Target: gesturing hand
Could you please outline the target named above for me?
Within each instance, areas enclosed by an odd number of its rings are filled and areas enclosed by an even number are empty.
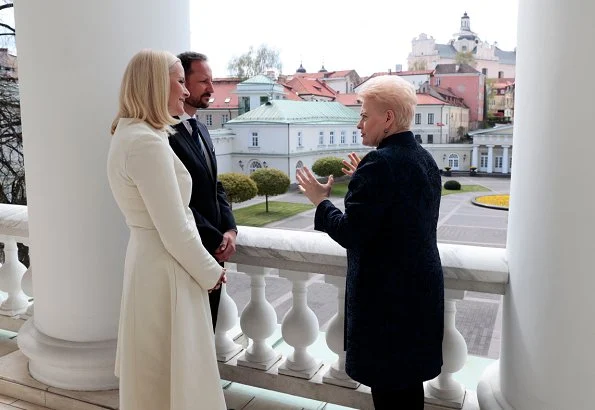
[[[354,152],[353,152],[348,155],[350,162],[346,161],[347,160],[342,160],[343,166],[344,164],[346,168],[342,168],[343,173],[349,176],[351,176],[354,172],[358,165],[361,161],[360,157]]]
[[[321,202],[329,197],[334,180],[332,175],[329,176],[326,184],[322,184],[318,181],[307,167],[302,167],[296,171],[296,178],[299,184],[298,186],[301,192],[303,192],[310,201],[316,206]]]

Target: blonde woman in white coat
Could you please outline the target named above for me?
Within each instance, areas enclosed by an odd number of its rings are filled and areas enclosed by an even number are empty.
[[[172,117],[183,113],[183,102],[189,94],[184,84],[184,71],[178,59],[170,53],[144,50],[134,56],[126,68],[121,87],[119,112],[112,126],[112,138],[107,167],[111,189],[130,229],[130,237],[126,257],[118,339],[118,348],[115,373],[120,379],[120,410],[222,410],[226,408],[218,372],[207,291],[218,287],[225,281],[225,272],[202,245],[192,214],[188,207],[191,191],[191,180],[187,170],[171,150],[168,141],[170,126],[179,121]]]

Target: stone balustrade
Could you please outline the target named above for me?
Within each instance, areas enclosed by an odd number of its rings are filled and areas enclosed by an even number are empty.
[[[368,387],[351,380],[345,372],[345,354],[343,349],[344,298],[346,267],[346,254],[344,249],[323,233],[246,227],[241,227],[236,255],[232,259],[239,271],[251,277],[251,299],[240,316],[241,330],[249,340],[248,349],[234,357],[220,360],[220,371],[224,379],[358,408],[373,408]],[[464,367],[467,357],[467,344],[455,325],[456,301],[462,299],[466,290],[503,295],[508,281],[508,267],[503,249],[459,245],[439,244],[445,279],[445,328],[443,345],[444,361],[441,375],[425,384],[426,402],[443,408],[463,408],[466,392],[464,387],[454,380],[453,375]],[[319,331],[318,321],[308,306],[306,281],[314,274],[326,275],[324,281],[338,288],[337,304],[338,311],[327,329],[326,340],[329,349],[338,355],[334,362],[324,363],[310,353],[307,348],[313,344]],[[294,349],[287,357],[282,357],[266,342],[273,333],[276,319],[275,311],[265,297],[266,291],[264,276],[268,273],[284,277],[292,282],[293,305],[282,320],[281,328],[283,341]],[[216,345],[218,353],[229,350],[229,338],[220,337]],[[237,312],[237,307],[222,306],[223,311]],[[390,348],[390,341],[379,342],[379,348]],[[225,296],[223,305],[234,304],[232,299]],[[226,316],[225,327],[229,329],[234,327]]]
[[[0,241],[4,248],[4,263],[0,268],[0,328],[16,331],[32,311],[32,304],[28,295],[32,295],[31,268],[27,269],[18,259],[18,243],[28,245],[28,224],[27,207],[19,205],[0,204]]]
[[[372,408],[369,388],[354,381],[345,373],[345,353],[343,349],[344,300],[346,264],[346,251],[323,233],[247,227],[240,227],[237,250],[230,266],[250,277],[251,299],[239,316],[236,304],[223,288],[215,341],[222,379],[363,409]],[[467,345],[455,325],[456,301],[462,299],[465,291],[504,294],[508,278],[508,268],[504,249],[459,245],[439,244],[445,279],[445,329],[443,345],[444,361],[441,375],[425,384],[426,402],[443,408],[462,408],[465,400],[466,389],[453,379],[453,375],[464,367],[467,356]],[[28,244],[28,223],[26,206],[0,205],[0,242],[4,243],[5,262],[0,268],[0,328],[18,331],[23,317],[32,312],[31,291],[31,269],[27,270],[17,259],[17,243]],[[308,305],[308,281],[315,275],[324,275],[324,281],[337,288],[337,314],[330,320],[325,339],[328,349],[336,354],[336,358],[329,362],[314,356],[309,348],[317,339],[320,333],[318,320]],[[271,345],[270,338],[277,329],[276,312],[266,298],[265,275],[277,275],[288,279],[292,284],[292,306],[282,319],[281,338],[293,351],[283,356]],[[246,348],[236,341],[238,321],[243,335],[248,341]],[[390,348],[390,341],[379,342],[379,348]]]

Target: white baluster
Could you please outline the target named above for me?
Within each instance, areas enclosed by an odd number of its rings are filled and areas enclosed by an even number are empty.
[[[18,251],[17,244],[15,239],[7,238],[4,244],[5,263],[0,268],[0,288],[7,293],[7,298],[0,306],[0,314],[8,316],[13,316],[25,312],[28,307],[28,299],[21,289],[21,279],[27,268],[18,260]]]
[[[215,340],[217,360],[225,363],[238,354],[243,348],[242,346],[236,343],[229,337],[228,332],[236,325],[238,317],[238,310],[236,304],[226,291],[226,284],[223,284],[221,288],[221,296],[218,311],[217,321],[215,335]]]
[[[30,299],[33,294],[32,268],[31,264],[24,274],[21,281],[21,285],[22,289],[26,296]],[[30,318],[34,313],[34,303],[29,301],[29,305],[25,313],[21,314],[21,318]]]
[[[274,351],[273,348],[266,343],[266,339],[274,333],[277,321],[276,313],[273,307],[265,298],[265,282],[264,278],[265,274],[264,268],[254,266],[237,264],[238,271],[248,274],[251,278],[251,300],[242,312],[240,320],[240,325],[243,332],[247,337],[251,339],[251,343],[245,353],[238,358],[237,365],[250,367],[262,370],[268,370],[281,358],[281,354]]]
[[[331,321],[327,330],[326,339],[327,344],[331,351],[338,355],[338,360],[333,363],[323,378],[323,382],[327,383],[355,389],[361,384],[355,381],[349,377],[345,371],[345,360],[346,354],[344,350],[344,331],[345,309],[345,278],[327,275],[324,282],[334,285],[338,290],[337,301],[338,299],[338,311]]]
[[[287,278],[292,281],[293,285],[292,291],[293,299],[293,303],[292,307],[286,314],[283,319],[282,326],[282,334],[285,342],[294,348],[294,351],[278,369],[279,373],[302,378],[308,379],[312,378],[321,367],[323,362],[316,360],[308,351],[308,347],[314,343],[318,337],[319,333],[319,325],[317,317],[307,304],[307,281],[315,275],[309,273],[285,270],[279,269],[279,276]]]
[[[462,406],[465,394],[465,388],[459,383],[453,379],[453,374],[457,372],[464,367],[467,357],[467,346],[463,337],[455,327],[456,305],[456,299],[462,299],[464,295],[464,291],[446,289],[445,294],[444,325],[443,349],[443,363],[440,375],[427,383],[427,392],[432,396],[438,399],[456,403],[458,405]]]

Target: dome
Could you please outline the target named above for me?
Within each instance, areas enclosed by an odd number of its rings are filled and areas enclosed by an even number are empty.
[[[306,69],[303,66],[301,62],[300,65],[298,69],[297,68],[296,73],[306,73]]]

